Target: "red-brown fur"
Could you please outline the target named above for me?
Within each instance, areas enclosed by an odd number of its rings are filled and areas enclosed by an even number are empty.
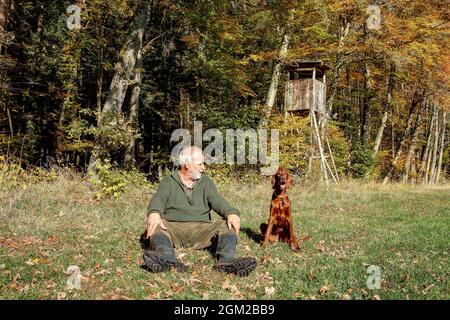
[[[293,227],[291,203],[286,192],[288,188],[290,188],[292,184],[292,178],[288,171],[281,167],[280,167],[275,175],[273,175],[271,180],[274,191],[272,197],[270,209],[270,214],[268,224],[261,224],[260,229],[264,236],[262,244],[263,248],[267,246],[269,241],[274,242],[279,241],[288,243],[294,251],[298,251],[300,247],[298,242],[294,234]]]

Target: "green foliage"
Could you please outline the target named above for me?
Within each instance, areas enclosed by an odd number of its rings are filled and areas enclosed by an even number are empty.
[[[350,146],[348,142],[342,129],[341,129],[332,122],[329,122],[326,128],[325,136],[327,137],[328,143],[324,140],[324,146],[325,154],[329,156],[328,142],[332,153],[333,158],[335,162],[336,169],[340,177],[345,176],[348,164],[350,157]],[[331,157],[329,163],[332,167]]]
[[[97,174],[91,174],[90,181],[97,189],[95,196],[98,200],[111,197],[118,198],[123,194],[127,192],[127,188],[134,187],[144,188],[145,189],[150,190],[154,189],[154,185],[148,181],[145,174],[134,170],[128,172],[113,167],[108,159],[96,164]]]
[[[30,167],[25,171],[19,164],[12,161],[9,161],[2,156],[0,156],[0,191],[8,191],[16,189],[20,189],[24,190],[28,189],[31,185],[40,183],[45,182],[53,182],[59,177],[59,173],[52,169],[47,170],[40,167]]]
[[[286,116],[279,114],[272,117],[269,127],[278,129],[280,140],[280,164],[291,170],[291,171],[304,176],[307,171],[309,158],[311,154],[319,154],[318,147],[316,144],[311,144],[311,139],[315,137],[315,133],[312,128],[309,117],[291,116]],[[349,156],[349,146],[344,135],[339,128],[331,123],[329,123],[323,136],[327,137],[333,157],[335,161],[336,169],[339,175],[344,175]],[[329,156],[329,150],[325,139],[322,144],[326,156]],[[328,164],[332,165],[331,156]]]
[[[279,130],[280,164],[293,172],[306,173],[308,165],[309,156],[312,152],[311,139],[311,129],[309,119],[308,117],[286,116],[277,114],[272,117],[269,128],[275,128]]]
[[[123,57],[120,53],[139,5],[149,1],[123,0],[77,2],[81,9],[81,29],[69,31],[66,25],[68,1],[54,0],[43,7],[41,1],[22,1],[20,5],[8,7],[5,40],[2,47],[0,78],[0,105],[4,108],[0,118],[0,151],[10,159],[17,158],[21,166],[38,165],[49,167],[53,163],[72,166],[84,171],[91,155],[116,162],[120,168],[133,135],[136,143],[133,162],[154,176],[159,169],[170,165],[170,133],[180,127],[190,129],[194,120],[201,120],[205,128],[257,128],[284,35],[291,36],[285,62],[291,60],[321,60],[331,67],[327,72],[327,103],[332,103],[332,117],[343,131],[330,126],[327,131],[339,175],[344,175],[349,155],[347,143],[363,131],[365,137],[374,137],[385,105],[390,74],[395,74],[395,84],[392,95],[391,133],[394,145],[400,145],[411,100],[417,92],[426,92],[430,105],[447,106],[448,102],[444,84],[448,82],[446,27],[445,11],[439,2],[408,1],[408,5],[379,4],[383,17],[380,31],[369,31],[364,27],[368,2],[328,0],[306,1],[227,1],[221,0],[199,1],[151,1],[151,11],[144,32],[142,58],[138,65],[142,73],[137,129],[129,125],[130,95],[129,88],[123,106],[112,119],[99,119],[113,77]],[[308,167],[307,159],[312,151],[309,140],[310,128],[300,121],[289,119],[273,123],[281,132],[281,163],[298,173],[304,173]],[[370,165],[368,153],[355,144],[352,150],[352,166],[348,172],[353,176],[378,176],[388,164],[385,160]],[[279,83],[275,109],[283,109],[284,68]],[[388,146],[389,135],[385,133],[382,138],[381,148]],[[240,176],[243,169],[253,167],[233,167]]]
[[[118,198],[125,190],[125,179],[121,173],[121,172],[117,170],[113,170],[109,160],[106,160],[102,163],[96,164],[97,176],[91,177],[90,181],[101,190],[95,193],[96,198],[99,199],[111,196]]]
[[[228,185],[233,183],[239,181],[239,183],[254,183],[259,182],[265,179],[265,177],[261,175],[259,170],[256,166],[246,165],[229,165],[214,164],[207,166],[206,174],[212,178],[218,186],[224,185]]]
[[[352,177],[359,178],[364,178],[368,172],[373,168],[374,162],[372,150],[368,147],[356,141],[352,146],[350,153],[350,160],[351,162],[349,170]]]
[[[37,168],[33,168],[30,172],[30,177],[31,183],[50,182],[52,182],[56,180],[60,175],[56,170],[52,169],[47,170],[40,167],[35,167]]]
[[[26,179],[27,175],[26,176],[26,171],[21,168],[18,164],[9,162],[2,156],[0,156],[0,191],[7,191],[12,189],[19,188],[26,189],[27,187]]]

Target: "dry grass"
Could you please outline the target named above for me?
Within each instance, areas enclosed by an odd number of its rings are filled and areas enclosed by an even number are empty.
[[[427,187],[395,184],[384,186],[373,183],[364,184],[350,181],[328,188],[296,184],[289,194],[293,203],[295,229],[299,238],[309,236],[310,240],[301,242],[301,253],[293,253],[285,244],[272,245],[265,251],[260,248],[258,229],[260,223],[267,220],[271,192],[269,182],[232,184],[221,184],[220,188],[225,197],[242,212],[242,229],[238,251],[242,255],[257,256],[259,267],[247,278],[228,277],[212,271],[213,257],[206,251],[178,250],[179,258],[191,267],[188,273],[151,274],[140,268],[142,260],[138,239],[145,228],[145,211],[151,193],[146,189],[133,188],[118,199],[95,200],[90,184],[76,176],[59,178],[55,181],[36,184],[26,188],[0,193],[0,299],[258,299],[449,299],[449,272],[448,253],[450,222],[450,185]],[[66,290],[66,270],[69,265],[79,265],[83,276],[80,290]],[[381,289],[371,290],[367,286],[367,268],[370,264],[381,267]]]

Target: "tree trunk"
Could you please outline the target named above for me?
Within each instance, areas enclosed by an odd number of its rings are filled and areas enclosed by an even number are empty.
[[[434,118],[434,112],[429,112],[428,107],[428,105],[424,106],[426,107],[428,114],[430,114],[429,119],[429,124],[427,129],[426,138],[427,136],[427,141],[424,152],[421,156],[421,164],[419,170],[419,174],[422,180],[422,182],[427,182],[427,174],[426,167],[429,155],[431,143],[432,132],[434,124],[435,119]]]
[[[6,39],[6,28],[7,24],[10,5],[10,0],[0,0],[0,54],[4,54],[4,47],[1,45],[3,44],[5,39]]]
[[[102,43],[104,34],[104,30],[103,26],[99,23],[97,27],[98,33],[98,37],[97,42],[98,40],[97,55],[98,59],[97,64],[98,71],[97,78],[97,84],[96,99],[97,109],[96,107],[97,115],[97,125],[101,124],[100,123],[100,117],[102,110],[102,96],[103,74],[103,57],[104,55]]]
[[[332,116],[332,112],[334,101],[335,96],[336,96],[339,79],[340,70],[343,64],[342,55],[339,51],[344,47],[344,42],[349,32],[350,28],[350,23],[346,18],[341,27],[339,39],[339,46],[338,50],[340,50],[336,53],[335,66],[335,71],[332,78],[330,85],[330,94],[327,103],[327,117]]]
[[[367,145],[369,136],[369,130],[370,126],[371,114],[370,96],[368,96],[368,91],[371,90],[369,82],[370,80],[370,72],[368,66],[366,61],[364,64],[364,77],[363,90],[362,105],[361,116],[360,137],[362,145]]]
[[[131,90],[130,107],[130,112],[129,119],[131,127],[130,142],[125,154],[124,161],[124,165],[127,170],[131,169],[135,160],[135,135],[138,129],[138,119],[139,103],[141,83],[141,72],[140,68],[137,68],[135,74],[135,81],[132,86]]]
[[[12,138],[14,137],[14,133],[12,119],[10,112],[10,109],[8,108],[6,108],[7,112],[8,119],[10,130],[10,137]]]
[[[262,120],[260,122],[260,126],[266,125],[267,120],[270,116],[273,107],[275,102],[277,91],[279,80],[281,75],[282,67],[283,62],[281,61],[286,57],[288,46],[289,46],[290,36],[289,34],[285,34],[283,38],[283,42],[281,47],[279,51],[278,58],[275,64],[272,75],[271,82],[266,101]]]
[[[436,119],[435,131],[434,138],[434,143],[432,156],[431,165],[431,170],[430,175],[429,184],[434,184],[436,179],[436,170],[437,154],[439,138],[439,111],[437,107],[435,107]]]
[[[122,107],[129,84],[129,82],[133,79],[135,66],[140,59],[142,47],[142,40],[145,26],[150,15],[151,5],[152,1],[143,1],[141,6],[138,7],[136,16],[131,24],[130,31],[124,45],[121,50],[120,55],[121,61],[115,66],[115,73],[112,80],[105,103],[103,107],[102,114],[100,121],[101,124],[111,116],[113,117],[121,113]]]
[[[375,157],[378,151],[381,144],[382,138],[389,114],[391,110],[392,93],[393,93],[395,81],[395,64],[391,63],[390,71],[388,79],[388,86],[387,90],[386,101],[383,115],[380,127],[378,131],[377,135],[373,149],[373,156]]]
[[[419,111],[413,131],[411,142],[405,162],[404,169],[405,170],[402,178],[403,182],[407,182],[411,165],[411,161],[415,153],[415,151],[417,143],[417,139],[420,131],[421,119],[421,112]]]
[[[136,75],[135,70],[136,66],[140,64],[142,53],[142,42],[145,27],[150,16],[152,1],[145,1],[143,0],[137,8],[135,18],[131,24],[129,33],[123,46],[120,53],[121,61],[116,64],[115,73],[111,82],[107,97],[98,121],[99,125],[102,126],[109,122],[110,119],[118,117],[122,115],[122,107],[128,87]],[[95,177],[97,174],[96,166],[99,158],[107,157],[109,153],[108,147],[104,145],[103,139],[97,135],[94,149],[91,156],[90,162],[88,168],[88,172]]]
[[[429,147],[427,151],[428,151],[426,155],[426,167],[424,173],[424,181],[427,185],[428,184],[430,176],[429,174],[430,170],[431,160],[431,155],[433,151],[432,142],[433,137],[434,139],[434,133],[433,131],[435,126],[437,126],[437,120],[436,115],[435,106],[433,106],[432,113],[431,127],[430,128],[428,140]]]
[[[443,114],[442,129],[442,131],[440,135],[441,139],[439,149],[439,159],[437,167],[436,182],[437,183],[439,183],[441,172],[442,161],[445,143],[446,132],[447,122],[447,114],[444,110]]]
[[[418,98],[417,95],[413,98],[410,109],[406,127],[404,131],[400,140],[400,142],[393,160],[390,166],[387,174],[383,180],[383,184],[386,184],[389,180],[394,171],[396,165],[399,159],[403,152],[403,148],[406,141],[406,137],[411,130],[412,125],[412,121],[415,108],[419,102],[419,96]]]

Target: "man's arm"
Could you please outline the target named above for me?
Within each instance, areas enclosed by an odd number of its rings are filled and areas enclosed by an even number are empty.
[[[208,179],[208,184],[207,188],[208,192],[208,201],[211,208],[227,220],[227,225],[230,230],[233,229],[238,233],[240,228],[240,215],[239,211],[235,208],[229,205],[229,204],[219,193],[216,187],[214,182],[210,179]]]
[[[149,203],[147,212],[147,216],[154,212],[159,212],[157,213],[163,214],[165,210],[170,194],[170,177],[169,177],[162,180],[156,192],[151,199]]]
[[[215,184],[212,180],[208,178],[206,189],[207,189],[207,197],[209,206],[221,216],[227,218],[230,214],[234,214],[240,217],[240,212],[229,204],[226,199],[223,198],[218,191]]]
[[[159,186],[157,192],[153,196],[148,206],[147,217],[148,215],[147,222],[147,238],[151,237],[151,236],[159,225],[164,229],[167,229],[163,224],[161,218],[161,214],[163,214],[167,204],[169,198],[170,192],[170,182],[169,178],[167,178],[162,180]]]

